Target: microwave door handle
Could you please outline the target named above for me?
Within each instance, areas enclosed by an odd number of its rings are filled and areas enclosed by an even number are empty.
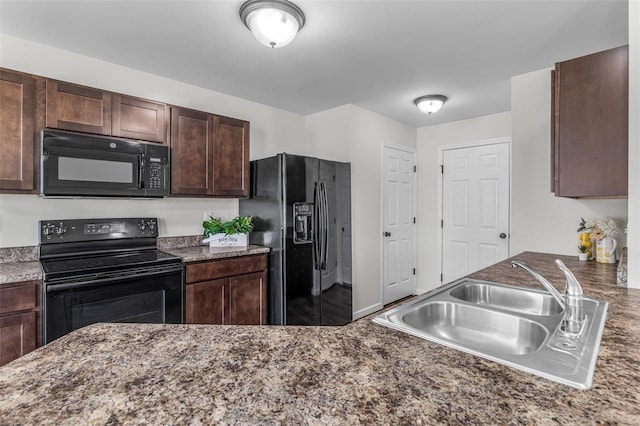
[[[139,155],[138,174],[138,189],[142,189],[144,188],[145,178],[145,158],[144,154],[140,154],[142,155]]]

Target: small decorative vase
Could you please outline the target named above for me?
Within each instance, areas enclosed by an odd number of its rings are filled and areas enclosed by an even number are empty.
[[[591,234],[588,232],[584,232],[579,235],[579,240],[581,245],[583,245],[587,246],[588,250],[587,251],[587,256],[588,260],[593,258],[592,247]]]
[[[596,261],[602,263],[616,263],[616,251],[617,244],[616,240],[610,237],[605,237],[602,239],[596,241]]]
[[[580,252],[582,253],[578,253],[578,257],[580,261],[587,261],[588,259],[588,253],[584,253]]]

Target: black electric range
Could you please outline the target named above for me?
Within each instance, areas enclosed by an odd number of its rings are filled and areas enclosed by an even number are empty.
[[[156,218],[121,218],[117,219],[84,219],[39,221],[39,258],[43,272],[43,341],[47,343],[78,328],[98,322],[182,323],[184,298],[182,259],[157,249],[158,223]]]

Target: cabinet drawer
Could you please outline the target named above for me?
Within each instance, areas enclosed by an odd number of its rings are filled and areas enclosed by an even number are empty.
[[[267,255],[254,255],[252,256],[241,256],[236,258],[188,264],[186,266],[186,282],[189,283],[249,273],[267,270]]]
[[[30,282],[27,284],[0,288],[0,314],[35,309],[37,305],[37,284]]]

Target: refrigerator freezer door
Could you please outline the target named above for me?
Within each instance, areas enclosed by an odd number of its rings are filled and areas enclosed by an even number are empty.
[[[319,160],[315,158],[284,154],[284,177],[285,209],[288,220],[286,228],[284,289],[286,298],[283,303],[285,307],[285,325],[319,325],[321,317],[321,307],[318,290],[315,285],[314,250],[317,244],[315,226],[312,225],[312,244],[298,244],[295,240],[296,231],[293,219],[295,212],[294,206],[304,203],[312,203],[315,212],[314,188],[318,177],[318,168]]]

